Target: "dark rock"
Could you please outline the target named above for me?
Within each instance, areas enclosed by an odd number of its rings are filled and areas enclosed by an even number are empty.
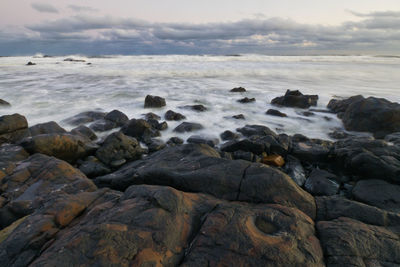
[[[230,92],[241,92],[239,93],[243,92],[246,92],[246,89],[242,87],[237,87],[232,89],[231,88]]]
[[[167,122],[162,122],[161,124],[158,120],[152,119],[148,119],[147,121],[151,126],[154,130],[159,131],[160,131],[164,130],[168,128],[168,126]]]
[[[204,105],[198,104],[196,105],[189,105],[183,106],[184,109],[188,109],[199,112],[203,112],[208,110]]]
[[[334,139],[345,139],[351,136],[351,135],[347,133],[344,131],[339,130],[335,130],[335,131],[328,133],[328,136]]]
[[[110,169],[95,157],[94,156],[90,156],[79,164],[79,170],[87,176],[87,177],[92,178],[108,174],[112,172],[111,169]]]
[[[62,61],[73,62],[87,62],[85,60],[69,58],[67,58]]]
[[[29,157],[29,154],[20,146],[8,144],[2,144],[4,145],[0,145],[0,183],[3,178],[8,175],[12,173],[12,172],[17,166],[17,162],[24,160]],[[2,206],[0,203],[0,207]]]
[[[365,98],[361,95],[357,95],[343,100],[333,99],[328,103],[327,108],[335,113],[342,114],[343,114],[352,103],[357,102],[364,99]],[[340,119],[341,116],[338,115]]]
[[[152,139],[150,143],[147,144],[149,152],[152,153],[160,150],[165,148],[166,146],[166,145],[162,140],[158,139]]]
[[[219,144],[219,142],[218,138],[209,138],[197,135],[192,135],[187,139],[187,143],[202,144],[206,144],[212,147],[214,147]]]
[[[240,136],[237,134],[231,131],[227,130],[225,131],[224,132],[220,134],[221,139],[225,141],[226,140],[232,140],[239,139]]]
[[[271,102],[271,104],[282,106],[292,107],[303,108],[308,108],[312,106],[316,106],[317,105],[318,97],[317,95],[303,95],[300,91],[296,90],[295,91],[287,90],[284,96],[274,98]]]
[[[269,115],[281,117],[287,117],[287,114],[286,114],[274,109],[270,109],[268,110],[267,110],[266,114]]]
[[[106,114],[107,115],[103,118],[116,124],[117,127],[121,127],[122,126],[127,122],[129,121],[129,120],[128,116],[123,113],[122,112],[117,110],[114,110]]]
[[[178,137],[171,137],[167,142],[168,145],[171,146],[180,145],[184,143],[184,140]]]
[[[399,213],[400,211],[400,186],[398,185],[391,184],[382,180],[363,180],[358,182],[353,189],[352,193],[355,199],[365,203],[382,209]]]
[[[265,126],[259,125],[245,125],[245,127],[240,128],[236,129],[236,130],[244,135],[244,136],[249,137],[253,135],[263,136],[267,136],[271,135],[272,136],[277,137],[277,134],[269,128]]]
[[[28,125],[27,121],[25,117],[19,114],[15,114],[11,115],[5,115],[0,117],[0,145],[4,143],[15,143],[28,136],[29,136]]]
[[[145,119],[147,120],[152,119],[157,120],[157,121],[161,119],[161,117],[154,113],[150,112],[146,114],[145,115]]]
[[[101,120],[98,120],[89,125],[89,128],[94,131],[99,132],[101,132],[108,131],[117,127],[118,127],[116,123],[108,120],[103,119],[99,119]]]
[[[261,164],[248,162],[239,160],[235,161],[220,158],[219,153],[207,145],[199,144],[189,144],[172,147],[168,147],[149,156],[142,160],[136,161],[126,165],[119,170],[111,174],[96,178],[96,183],[102,186],[107,186],[122,190],[133,184],[153,184],[170,186],[183,191],[207,193],[222,199],[243,201],[257,203],[276,203],[298,208],[304,212],[312,218],[315,216],[315,205],[313,197],[300,188],[285,174],[271,167]]]
[[[65,119],[63,122],[67,123],[71,125],[77,126],[98,120],[103,119],[106,115],[106,113],[97,111],[86,111],[88,112],[83,112],[76,115],[72,117]]]
[[[34,136],[42,134],[55,134],[60,133],[58,134],[66,133],[66,130],[58,125],[56,122],[52,121],[50,122],[39,124],[29,127],[29,129],[31,136]]]
[[[166,123],[165,121],[160,123],[159,123],[157,127],[157,131],[158,130],[162,131],[167,129],[168,127],[167,121]]]
[[[284,172],[290,176],[297,185],[302,186],[303,186],[306,180],[305,170],[304,169],[300,161],[296,158],[290,155],[289,154],[286,158],[286,163],[284,167]]]
[[[126,162],[138,159],[140,159],[145,150],[143,149],[135,138],[127,136],[120,132],[115,132],[110,135],[106,138],[104,142],[101,146],[96,152],[96,157],[105,164],[109,166],[116,167],[118,162],[122,163],[122,164]],[[121,160],[124,160],[123,163],[122,162]]]
[[[96,147],[85,139],[80,136],[68,134],[43,134],[24,139],[21,143],[22,147],[31,154],[38,153],[44,154],[49,156],[53,156],[60,159],[73,163],[80,159],[84,158],[95,151]]]
[[[126,135],[133,137],[140,141],[146,142],[150,140],[153,137],[161,136],[158,130],[153,129],[151,125],[146,121],[142,119],[132,119],[126,123],[121,129],[121,132],[125,134]]]
[[[240,160],[239,159],[248,161],[253,162],[255,158],[255,155],[252,153],[247,151],[237,150],[238,151],[234,151],[232,155],[233,159],[238,160]]]
[[[305,117],[315,116],[315,113],[314,113],[310,111],[302,111],[304,112],[300,112],[300,115],[307,116]]]
[[[89,140],[93,140],[92,141],[97,139],[97,135],[89,128],[83,125],[81,125],[71,130],[70,133],[74,135],[79,135],[89,139]]]
[[[245,120],[245,116],[243,114],[239,114],[237,115],[233,115],[232,118],[237,119]]]
[[[254,102],[257,100],[254,98],[250,98],[246,97],[244,98],[243,98],[239,100],[237,100],[237,102],[242,103],[249,103]]]
[[[179,113],[175,112],[171,110],[168,110],[165,114],[164,116],[165,120],[172,120],[177,121],[186,119],[187,118],[183,115]]]
[[[10,103],[2,99],[0,99],[0,107],[9,107],[12,105]]]
[[[30,61],[25,65],[30,66],[36,65],[37,64]]]
[[[261,142],[253,141],[248,139],[245,139],[241,140],[235,140],[229,141],[221,145],[220,149],[225,152],[229,152],[242,151],[254,153],[254,154],[259,155],[268,150],[265,143]]]
[[[333,174],[323,170],[315,169],[311,172],[311,173],[309,177],[307,179],[304,185],[305,189],[310,193],[313,195],[322,195],[329,196],[337,194],[339,189],[339,185],[336,181],[337,179],[336,175]]]
[[[386,136],[384,140],[390,143],[392,143],[398,146],[400,146],[400,132],[398,132],[396,133],[390,134]]]
[[[147,95],[145,99],[144,108],[159,108],[165,106],[166,106],[166,102],[164,98],[157,96]]]
[[[330,153],[332,146],[333,148],[333,143],[329,141],[317,139],[309,139],[306,137],[298,135],[294,135],[291,142],[291,147],[290,154],[301,160],[302,162],[317,163],[321,163],[328,162],[330,158]]]
[[[181,133],[185,132],[189,132],[203,129],[204,128],[201,124],[189,122],[184,122],[179,125],[172,131]]]

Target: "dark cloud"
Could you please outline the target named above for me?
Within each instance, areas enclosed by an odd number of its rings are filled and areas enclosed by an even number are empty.
[[[34,9],[39,12],[44,13],[59,13],[57,9],[53,6],[51,4],[45,3],[32,3],[31,6]]]
[[[91,7],[87,6],[73,5],[68,5],[67,7],[73,11],[78,12],[97,12],[98,10],[98,9]]]
[[[366,14],[353,13],[362,19],[356,22],[347,22],[337,26],[312,25],[299,23],[289,19],[256,17],[252,19],[246,19],[234,22],[197,24],[183,23],[152,23],[142,20],[111,17],[102,17],[81,15],[45,22],[39,24],[27,26],[30,34],[27,38],[34,42],[37,47],[44,47],[49,50],[56,50],[60,53],[66,53],[73,48],[66,48],[66,44],[72,45],[75,53],[85,53],[94,54],[98,53],[111,54],[138,54],[142,53],[153,54],[173,53],[178,54],[220,54],[243,53],[298,54],[310,52],[317,53],[330,53],[335,50],[341,53],[360,51],[375,51],[381,53],[387,51],[399,53],[400,41],[400,20],[397,12],[375,12]],[[5,51],[2,45],[0,51]]]

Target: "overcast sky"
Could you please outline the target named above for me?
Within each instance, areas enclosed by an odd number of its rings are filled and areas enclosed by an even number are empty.
[[[39,52],[47,54],[68,54],[77,53],[94,55],[99,54],[222,54],[247,53],[288,54],[374,53],[393,54],[400,54],[400,0],[323,0],[248,0],[244,1],[232,0],[206,0],[198,1],[176,0],[63,0],[0,0],[0,55],[14,55],[33,54]]]

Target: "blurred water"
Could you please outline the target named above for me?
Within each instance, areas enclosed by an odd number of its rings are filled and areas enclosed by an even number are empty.
[[[83,59],[93,64],[77,62],[63,62],[64,57],[41,58],[37,57],[0,57],[0,98],[12,103],[12,108],[0,109],[0,115],[18,113],[25,115],[30,125],[55,120],[68,129],[72,128],[62,123],[63,119],[83,111],[96,110],[110,111],[116,109],[123,111],[131,118],[139,118],[142,114],[152,111],[162,116],[168,109],[183,113],[190,121],[202,123],[206,128],[199,133],[215,136],[227,129],[233,130],[246,124],[262,124],[287,134],[301,133],[310,137],[325,138],[332,128],[343,126],[334,115],[320,114],[300,120],[299,110],[288,108],[278,108],[288,114],[290,118],[281,118],[265,115],[265,111],[273,106],[269,104],[272,98],[284,94],[287,89],[298,89],[307,94],[319,94],[318,108],[324,108],[330,99],[335,96],[349,96],[357,94],[387,98],[392,101],[400,102],[400,58],[390,57],[356,56],[276,56],[246,55],[238,57],[215,56],[122,56],[91,58],[72,56],[77,59]],[[143,109],[144,98],[148,94],[158,95],[166,98],[167,106],[160,109]],[[181,105],[200,103],[208,107],[209,111],[200,113],[179,109]],[[245,96],[257,98],[255,103],[241,104],[235,101]],[[229,93],[230,88],[244,86],[249,91],[243,94]],[[163,132],[163,138],[173,136],[172,130],[179,122],[169,122],[169,130]],[[231,119],[230,116],[241,113],[245,115],[245,121]],[[29,61],[36,62],[37,66],[24,66]],[[181,136],[185,139],[190,134]],[[327,120],[324,116],[328,116],[331,120]]]

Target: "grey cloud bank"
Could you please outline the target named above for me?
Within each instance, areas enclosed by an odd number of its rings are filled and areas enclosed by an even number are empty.
[[[91,55],[106,54],[222,54],[245,53],[286,54],[378,53],[400,53],[400,12],[390,11],[386,12],[375,12],[366,14],[351,12],[362,20],[354,22],[346,22],[338,26],[331,26],[302,24],[289,19],[275,18],[262,18],[246,19],[234,22],[196,24],[180,23],[153,23],[142,20],[127,18],[88,16],[84,14],[26,26],[24,31],[17,34],[10,32],[0,32],[0,55],[17,55],[32,54],[39,52],[50,54],[65,54],[78,53]],[[69,7],[73,9],[87,11],[85,7]]]
[[[44,13],[59,13],[57,9],[50,4],[46,3],[32,3],[31,6],[34,9],[39,12]]]

